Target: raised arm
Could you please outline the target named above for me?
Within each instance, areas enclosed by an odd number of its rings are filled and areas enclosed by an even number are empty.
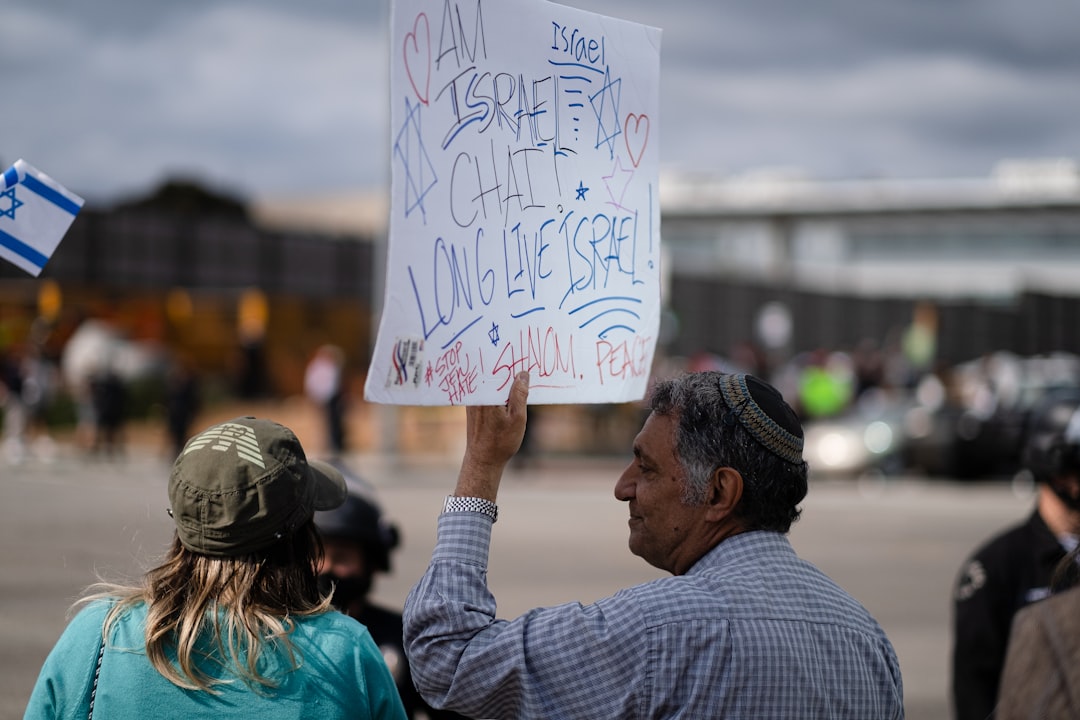
[[[523,372],[518,374],[513,382],[506,404],[501,406],[470,406],[466,408],[467,425],[466,434],[466,447],[454,494],[460,497],[479,497],[495,503],[502,474],[507,464],[520,447],[525,432],[529,383],[529,373]]]

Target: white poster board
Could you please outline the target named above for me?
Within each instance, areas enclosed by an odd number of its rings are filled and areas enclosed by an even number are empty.
[[[530,403],[594,403],[638,400],[645,395],[661,316],[658,175],[659,30],[541,0],[393,0],[391,26],[392,185],[385,300],[364,396],[372,402],[407,405],[502,404],[516,372],[530,371]]]

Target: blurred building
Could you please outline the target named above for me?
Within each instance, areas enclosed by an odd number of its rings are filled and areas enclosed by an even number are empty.
[[[729,356],[744,344],[777,344],[776,353],[789,355],[821,348],[852,349],[869,338],[882,346],[895,342],[913,323],[934,324],[936,361],[954,364],[1002,349],[1026,355],[1058,351],[1080,352],[1080,171],[1076,160],[1002,161],[988,177],[959,179],[874,179],[820,181],[791,170],[762,171],[734,177],[664,175],[661,179],[661,231],[665,249],[665,349],[671,354],[688,358],[702,351]],[[252,212],[273,227],[315,229],[369,238],[383,237],[388,207],[386,197],[355,194],[291,201],[261,201]]]
[[[29,328],[34,318],[43,317],[56,326],[59,344],[87,317],[102,319],[129,340],[157,344],[181,356],[204,373],[225,377],[245,375],[245,365],[258,364],[257,373],[247,372],[242,394],[291,394],[301,392],[303,371],[311,349],[330,341],[341,346],[358,369],[370,352],[374,262],[374,243],[362,231],[333,229],[312,224],[266,221],[245,202],[189,182],[172,181],[146,196],[107,207],[85,207],[38,279],[0,262],[0,322],[15,339]]]
[[[972,179],[816,181],[794,172],[764,172],[735,177],[663,176],[660,189],[666,280],[662,352],[685,359],[708,354],[731,358],[751,345],[762,346],[773,362],[813,350],[851,350],[869,340],[882,348],[921,337],[928,362],[953,365],[1000,349],[1026,355],[1056,351],[1080,352],[1080,169],[1075,161],[1003,162],[989,177]],[[352,192],[335,196],[263,198],[250,202],[188,182],[169,182],[145,197],[83,210],[38,280],[0,263],[0,346],[26,335],[34,318],[44,318],[58,328],[51,342],[59,345],[83,317],[105,317],[129,337],[152,341],[182,354],[204,373],[235,376],[256,357],[262,374],[244,392],[301,393],[303,370],[314,347],[329,342],[344,348],[352,373],[365,373],[382,293],[383,243],[389,206],[384,195]]]
[[[670,306],[677,315],[679,331],[671,350],[687,355],[700,347],[723,354],[742,340],[759,340],[769,316],[761,310],[786,312],[790,335],[784,342],[792,352],[823,347],[852,347],[868,336],[882,342],[911,323],[918,309],[931,308],[936,322],[938,359],[947,362],[963,361],[995,349],[1030,354],[1060,350],[1080,350],[1080,164],[1070,160],[1002,162],[990,177],[973,179],[814,181],[796,172],[774,171],[729,178],[668,177],[661,180],[662,232],[672,277]]]

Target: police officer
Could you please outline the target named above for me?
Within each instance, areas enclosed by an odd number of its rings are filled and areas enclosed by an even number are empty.
[[[335,608],[359,621],[366,626],[390,669],[399,690],[408,718],[429,718],[433,720],[447,720],[463,716],[432,709],[420,697],[413,684],[402,642],[403,629],[401,613],[371,604],[368,598],[376,573],[391,571],[390,553],[400,544],[398,528],[386,519],[370,493],[359,491],[351,484],[349,494],[344,504],[335,510],[315,513],[315,521],[323,541],[324,555],[319,570],[319,580],[325,590],[334,587],[332,602]]]
[[[984,720],[993,714],[1013,616],[1021,607],[1045,598],[1053,591],[1075,583],[1075,571],[1063,579],[1054,575],[1059,563],[1077,544],[1080,533],[1080,389],[1066,389],[1051,392],[1031,412],[1023,450],[1023,464],[1038,483],[1036,508],[1025,522],[1002,532],[980,547],[961,569],[954,590],[952,690],[955,720]]]

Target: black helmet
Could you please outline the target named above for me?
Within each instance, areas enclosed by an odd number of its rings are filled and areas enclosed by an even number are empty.
[[[386,572],[390,571],[390,552],[399,544],[399,535],[397,527],[384,518],[381,510],[375,502],[350,489],[348,497],[341,506],[333,510],[316,512],[314,517],[317,528],[323,537],[341,538],[353,541],[362,546],[373,569]]]
[[[1080,388],[1060,388],[1051,391],[1033,408],[1029,416],[1023,453],[1023,464],[1033,475],[1035,480],[1044,483],[1069,472],[1080,472]]]

